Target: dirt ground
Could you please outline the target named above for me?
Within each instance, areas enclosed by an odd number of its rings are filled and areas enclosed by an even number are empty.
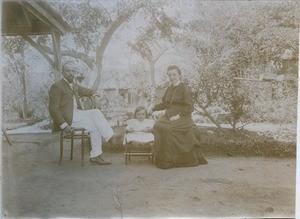
[[[296,160],[292,158],[238,157],[207,157],[208,164],[198,167],[163,170],[158,169],[143,157],[133,157],[129,165],[125,165],[124,156],[121,151],[106,151],[103,156],[108,160],[112,161],[112,165],[106,166],[91,165],[86,155],[85,167],[81,167],[79,145],[75,148],[73,161],[69,160],[69,147],[65,147],[62,165],[58,167],[59,149],[58,138],[47,134],[28,134],[26,135],[12,135],[13,146],[9,146],[6,141],[2,142],[2,191],[3,204],[2,216],[9,218],[55,218],[59,217],[72,218],[140,218],[193,217],[197,218],[222,217],[294,217],[295,211],[295,178]]]

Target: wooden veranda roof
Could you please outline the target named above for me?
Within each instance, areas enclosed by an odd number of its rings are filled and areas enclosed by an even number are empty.
[[[2,28],[1,32],[2,36],[21,36],[41,53],[44,57],[53,67],[55,71],[55,80],[60,80],[61,64],[61,54],[60,37],[70,30],[70,26],[66,23],[58,12],[45,1],[33,1],[19,0],[7,1],[3,0],[2,3]],[[34,35],[51,35],[53,43],[53,52],[52,50],[53,57],[48,53],[37,43],[30,37]]]
[[[65,22],[55,9],[45,2],[39,1],[26,1],[18,0],[16,1],[3,1],[2,10],[2,35],[10,35],[8,36],[17,35],[24,35],[22,34],[31,35],[38,35],[51,34],[51,28],[58,32],[62,35],[66,33],[69,29],[69,25]]]

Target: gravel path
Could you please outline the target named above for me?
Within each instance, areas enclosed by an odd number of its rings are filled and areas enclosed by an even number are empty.
[[[58,217],[87,218],[110,218],[133,217],[137,218],[170,217],[272,217],[294,217],[295,195],[295,175],[296,163],[295,159],[281,159],[258,157],[208,157],[208,164],[196,167],[161,170],[152,165],[146,158],[134,157],[129,165],[124,165],[124,155],[119,152],[107,152],[103,156],[114,163],[109,166],[102,166],[90,165],[87,157],[85,167],[81,167],[78,146],[74,153],[74,161],[69,160],[69,152],[66,147],[62,166],[57,166],[59,153],[58,142],[42,145],[34,143],[16,142],[13,146],[3,145],[3,195],[3,214],[10,218],[54,218]]]

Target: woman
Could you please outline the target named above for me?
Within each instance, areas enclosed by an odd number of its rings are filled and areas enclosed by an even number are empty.
[[[155,163],[157,167],[164,169],[175,167],[185,167],[196,166],[200,164],[208,164],[200,149],[199,131],[193,121],[191,117],[194,107],[191,91],[189,86],[181,82],[181,70],[176,65],[172,65],[167,68],[167,74],[171,84],[164,93],[161,103],[152,107],[152,112],[161,110],[165,110],[163,116],[155,122],[154,128],[155,136]]]

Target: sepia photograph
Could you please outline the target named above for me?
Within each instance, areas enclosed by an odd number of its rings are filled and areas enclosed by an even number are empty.
[[[296,172],[297,160],[297,119],[299,44],[299,2],[295,0],[227,0],[221,1],[201,0],[1,0],[1,123],[2,127],[1,218],[297,218]]]

